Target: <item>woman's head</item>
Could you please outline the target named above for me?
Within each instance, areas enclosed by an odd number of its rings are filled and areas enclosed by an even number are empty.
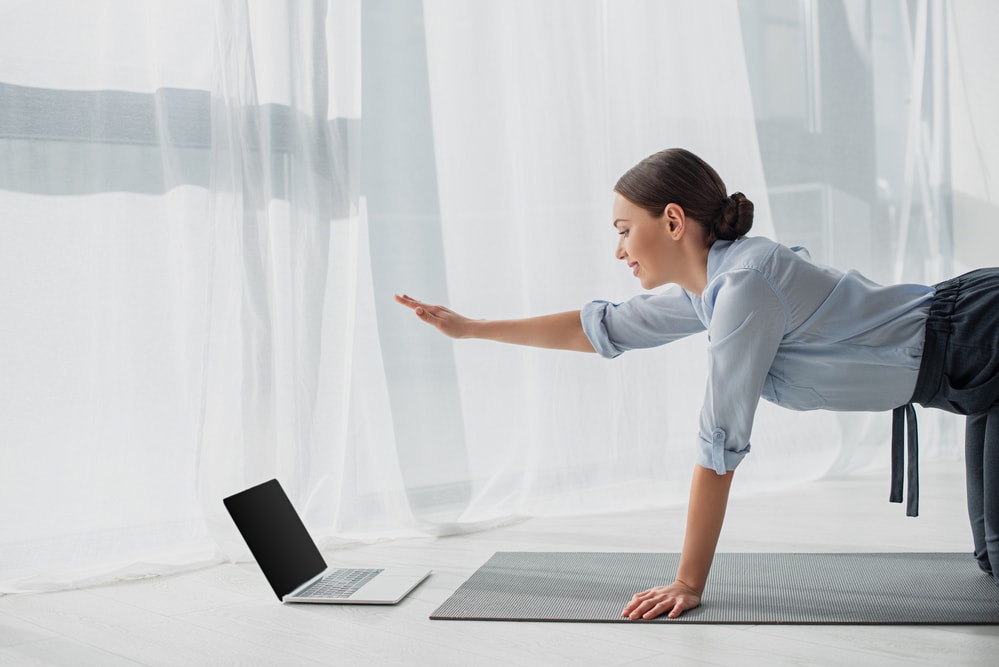
[[[670,202],[680,206],[688,218],[697,222],[703,228],[705,241],[710,246],[716,239],[734,240],[748,233],[752,227],[754,206],[741,192],[728,195],[723,181],[712,167],[691,152],[680,148],[670,148],[652,155],[635,165],[619,179],[613,190],[654,217],[661,217]]]

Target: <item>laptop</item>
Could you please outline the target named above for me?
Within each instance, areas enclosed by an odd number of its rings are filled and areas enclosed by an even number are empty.
[[[412,568],[329,568],[282,487],[276,478],[226,498],[222,501],[279,600],[283,602],[345,604],[396,604],[428,576],[431,570]]]

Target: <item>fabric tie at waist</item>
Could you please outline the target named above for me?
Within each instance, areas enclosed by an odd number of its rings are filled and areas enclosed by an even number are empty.
[[[918,431],[914,405],[910,403],[894,409],[892,416],[891,481],[890,502],[901,503],[903,492],[903,440],[907,426],[908,434],[908,490],[906,515],[913,517],[918,516],[919,487],[918,470]]]

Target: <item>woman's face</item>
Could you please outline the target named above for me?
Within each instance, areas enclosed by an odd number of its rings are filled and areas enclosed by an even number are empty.
[[[678,269],[675,255],[677,243],[669,234],[669,222],[666,216],[656,218],[644,209],[634,204],[616,192],[613,207],[614,226],[619,233],[619,241],[615,253],[615,257],[627,263],[634,276],[638,278],[644,289],[651,289],[676,280],[673,273]]]

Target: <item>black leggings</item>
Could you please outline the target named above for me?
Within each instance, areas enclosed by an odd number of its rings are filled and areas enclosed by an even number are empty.
[[[965,452],[967,483],[967,501],[974,542],[974,555],[981,569],[994,575],[999,572],[999,406],[988,411],[967,417]]]
[[[965,452],[968,511],[973,535],[975,557],[982,569],[993,574],[999,585],[999,269],[980,269],[937,285],[927,321],[923,355],[913,402],[967,416]]]

